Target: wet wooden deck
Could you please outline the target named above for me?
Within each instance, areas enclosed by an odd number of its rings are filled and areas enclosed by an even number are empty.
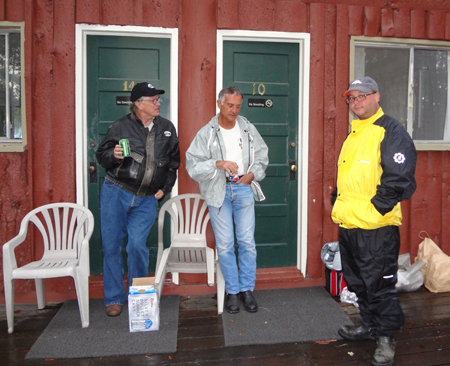
[[[81,359],[34,360],[30,361],[24,359],[27,352],[59,309],[62,304],[51,304],[42,310],[37,310],[34,304],[16,305],[15,324],[15,331],[12,335],[7,333],[4,305],[0,306],[0,365],[27,365],[31,366],[44,365],[48,366],[55,365],[99,366],[108,365],[184,365],[217,366],[240,365],[244,366],[285,365],[313,366],[328,365],[370,365],[375,346],[374,342],[369,341],[359,342],[338,341],[322,342],[293,343],[232,347],[225,347],[221,317],[217,315],[215,295],[203,295],[181,296],[178,338],[178,352],[171,354],[161,354]],[[406,316],[406,322],[403,331],[396,336],[397,344],[396,366],[406,365],[419,366],[450,365],[450,293],[434,294],[423,288],[417,292],[400,294],[400,300]],[[355,323],[360,320],[357,308],[352,305],[342,303],[341,306]]]

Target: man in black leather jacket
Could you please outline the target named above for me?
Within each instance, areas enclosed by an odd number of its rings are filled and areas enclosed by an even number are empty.
[[[112,316],[120,315],[126,294],[123,284],[123,268],[121,251],[124,237],[128,235],[127,251],[128,283],[130,286],[134,277],[148,277],[149,251],[146,245],[147,238],[156,216],[156,205],[166,194],[170,193],[175,182],[180,161],[179,144],[175,127],[169,120],[159,116],[160,102],[159,95],[164,94],[165,90],[158,90],[148,83],[140,83],[135,85],[131,92],[131,113],[114,122],[110,127],[96,154],[99,164],[107,170],[100,197],[102,246],[104,259],[103,265],[105,306],[107,315]],[[120,139],[128,139],[131,152],[130,156],[122,157],[123,148],[118,144]]]

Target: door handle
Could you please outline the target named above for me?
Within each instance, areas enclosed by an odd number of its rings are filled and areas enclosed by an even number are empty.
[[[88,170],[89,174],[90,183],[97,183],[97,163],[95,162],[89,162],[89,166]]]
[[[296,161],[289,161],[290,172],[289,173],[289,180],[294,181],[292,180],[296,180],[296,173],[295,173],[297,170]]]

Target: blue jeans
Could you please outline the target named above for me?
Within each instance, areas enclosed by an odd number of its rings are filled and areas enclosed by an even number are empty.
[[[128,242],[126,247],[128,272],[128,287],[135,277],[148,277],[149,251],[146,245],[146,241],[156,216],[156,209],[157,199],[153,196],[140,197],[126,191],[106,179],[101,190],[100,201],[102,246],[103,252],[104,300],[105,306],[116,304],[123,305],[127,298],[123,282],[123,270],[122,251],[124,237],[128,234]]]
[[[225,282],[225,289],[228,294],[235,294],[249,290],[253,292],[256,276],[256,249],[254,237],[255,225],[255,219],[254,200],[251,187],[243,184],[226,183],[226,194],[222,207],[218,208],[209,206],[210,218],[215,237],[220,266],[224,276]],[[235,250],[233,219],[234,219],[238,249],[239,271],[237,265]]]

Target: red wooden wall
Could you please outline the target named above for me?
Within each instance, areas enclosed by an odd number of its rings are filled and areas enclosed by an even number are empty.
[[[410,38],[450,41],[450,1],[443,0],[301,0],[0,0],[0,20],[25,21],[26,93],[28,148],[24,153],[0,153],[0,244],[17,234],[21,219],[29,210],[42,204],[65,200],[75,202],[75,24],[131,25],[179,28],[179,129],[182,157],[182,165],[179,172],[180,193],[198,191],[197,184],[189,178],[184,168],[184,154],[195,134],[215,113],[216,29],[232,29],[301,32],[311,33],[310,84],[308,212],[308,260],[307,277],[320,277],[324,274],[319,252],[322,244],[337,239],[337,227],[330,220],[330,193],[335,184],[338,153],[347,133],[348,109],[342,97],[349,81],[349,40],[352,35]],[[424,229],[446,253],[450,253],[450,152],[419,152],[417,171],[418,189],[411,201],[403,203],[402,252],[410,252],[414,258],[420,241],[419,232]],[[30,244],[20,248],[20,263],[39,256]],[[63,291],[70,282],[55,281],[48,290]],[[28,290],[34,286],[21,282],[19,292]]]

